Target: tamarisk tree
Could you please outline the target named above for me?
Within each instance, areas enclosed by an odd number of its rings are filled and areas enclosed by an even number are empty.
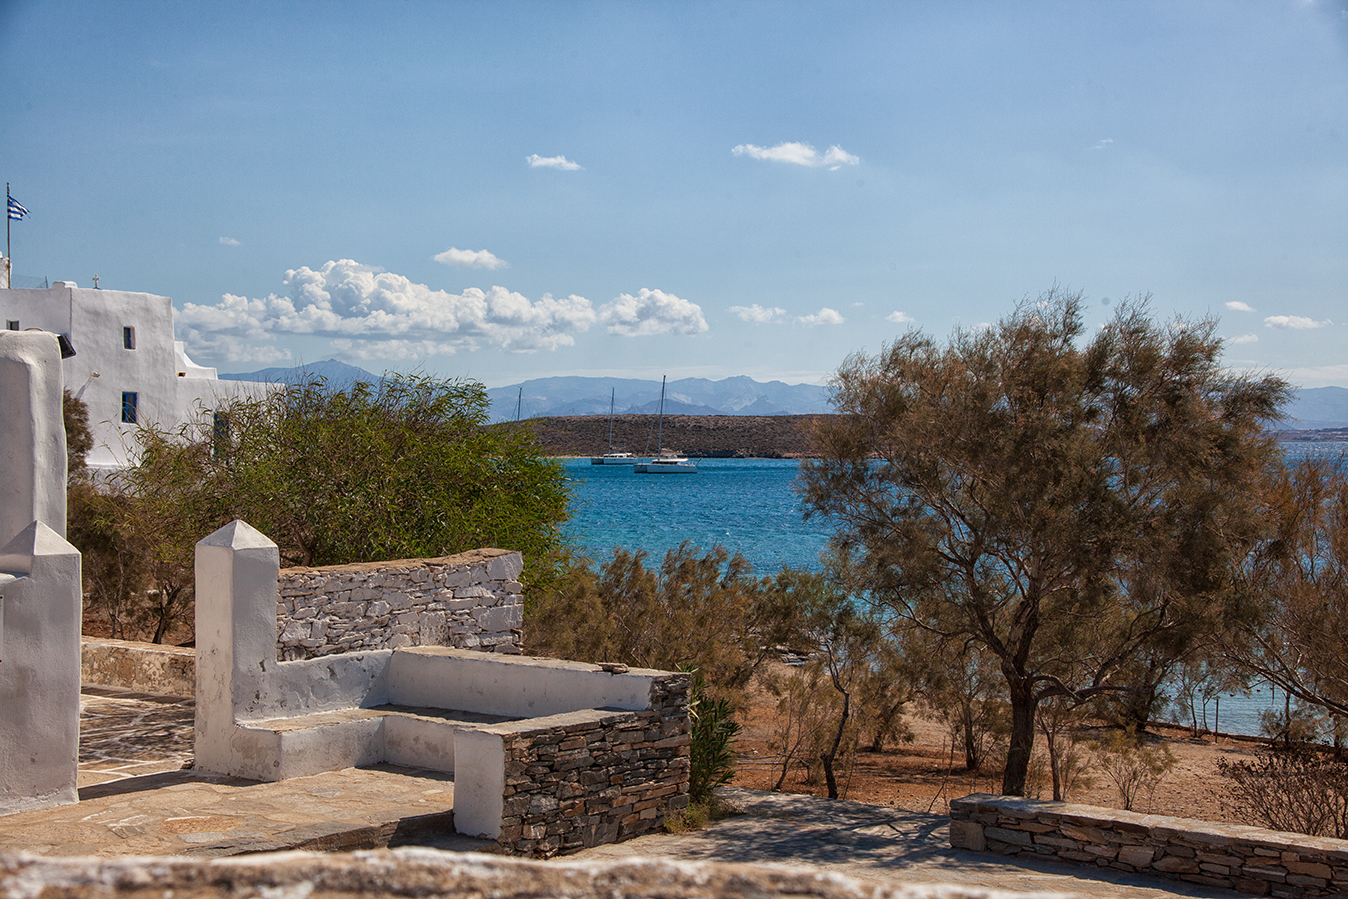
[[[1179,645],[1220,616],[1232,563],[1255,540],[1257,477],[1274,447],[1262,430],[1288,396],[1288,387],[1277,377],[1242,377],[1223,370],[1213,320],[1156,325],[1145,301],[1121,304],[1110,322],[1088,339],[1082,320],[1081,295],[1054,289],[988,329],[955,332],[945,346],[913,331],[873,356],[854,354],[836,372],[831,391],[839,415],[820,421],[815,431],[816,460],[803,465],[801,489],[808,509],[837,521],[835,547],[854,567],[870,598],[920,628],[980,645],[996,659],[1013,718],[1002,792],[1024,796],[1039,703],[1052,696],[1074,704],[1123,687],[1129,660],[1150,647]]]

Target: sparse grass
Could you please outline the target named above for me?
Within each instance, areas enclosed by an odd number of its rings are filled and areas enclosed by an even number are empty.
[[[708,824],[736,816],[742,813],[742,809],[714,795],[704,802],[691,803],[687,808],[674,812],[666,817],[663,824],[665,832],[671,834],[681,834],[699,830]]]

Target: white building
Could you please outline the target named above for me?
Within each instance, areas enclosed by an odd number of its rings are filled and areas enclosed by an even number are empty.
[[[261,396],[276,386],[218,379],[216,369],[194,365],[174,337],[172,299],[139,292],[78,288],[74,282],[60,281],[45,289],[0,289],[0,327],[18,331],[38,329],[64,335],[76,354],[63,360],[63,386],[87,405],[95,445],[87,460],[91,468],[123,467],[136,456],[135,433],[139,424],[151,423],[167,430],[208,415],[233,397]]]

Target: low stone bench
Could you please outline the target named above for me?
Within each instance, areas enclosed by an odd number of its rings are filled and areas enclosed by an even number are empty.
[[[1049,858],[1077,864],[1111,868],[1236,890],[1248,894],[1287,897],[1348,896],[1348,841],[1277,832],[1252,826],[1195,820],[1065,803],[977,793],[951,802],[950,840],[952,847],[1030,858]]]
[[[421,646],[333,654],[286,662],[276,659],[277,555],[275,544],[243,522],[233,522],[197,545],[196,767],[265,782],[383,762],[455,773],[454,820],[458,832],[495,839],[513,851],[548,854],[612,841],[656,829],[667,812],[687,806],[689,768],[688,674],[526,657],[437,646]],[[510,577],[519,575],[519,555],[510,553],[501,564],[514,564]]]

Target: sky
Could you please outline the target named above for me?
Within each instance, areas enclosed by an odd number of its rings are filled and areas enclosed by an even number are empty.
[[[29,215],[10,224],[16,286],[39,286],[44,278],[173,297],[178,333],[196,362],[231,373],[336,358],[378,373],[413,370],[500,386],[545,376],[757,378],[820,384],[846,359],[916,328],[938,338],[995,321],[1054,286],[1083,293],[1086,326],[1099,328],[1123,300],[1147,297],[1157,319],[1218,317],[1230,367],[1282,374],[1299,387],[1348,386],[1348,0],[1118,3],[324,2],[0,2],[0,172]]]

